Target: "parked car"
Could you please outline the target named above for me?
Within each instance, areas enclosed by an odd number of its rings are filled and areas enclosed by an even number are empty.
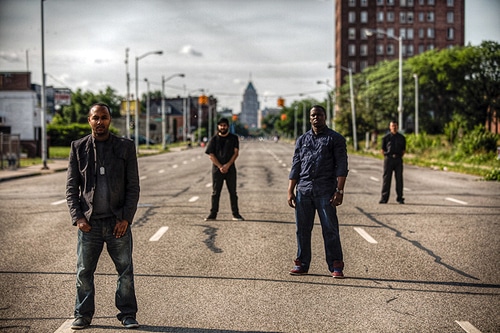
[[[139,145],[143,145],[147,144],[147,140],[145,136],[141,135],[139,135]],[[149,144],[152,145],[156,144],[155,140],[149,139]],[[135,141],[135,135],[131,135],[131,137],[130,138]]]

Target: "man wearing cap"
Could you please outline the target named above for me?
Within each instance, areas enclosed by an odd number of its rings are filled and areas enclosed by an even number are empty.
[[[239,154],[239,140],[237,136],[229,132],[229,122],[227,118],[221,118],[218,122],[218,132],[210,140],[205,151],[212,163],[212,185],[211,208],[209,216],[204,220],[216,220],[219,207],[220,196],[224,181],[226,181],[226,185],[230,196],[230,201],[233,220],[242,221],[243,217],[239,214],[237,189],[237,172],[235,162]]]

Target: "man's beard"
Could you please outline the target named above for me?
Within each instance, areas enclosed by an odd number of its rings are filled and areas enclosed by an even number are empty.
[[[220,134],[224,135],[228,133],[228,129],[226,128],[224,129],[219,129],[219,134]]]

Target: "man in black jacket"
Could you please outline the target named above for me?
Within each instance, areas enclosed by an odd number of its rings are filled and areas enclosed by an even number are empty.
[[[403,161],[402,159],[406,151],[406,140],[404,136],[398,132],[398,125],[394,120],[390,124],[390,132],[383,137],[382,142],[382,153],[384,156],[384,162],[383,181],[381,197],[379,203],[383,204],[387,203],[390,195],[390,191],[392,176],[393,172],[395,174],[397,201],[400,204],[404,204],[403,189]]]
[[[107,246],[107,250],[115,265],[118,275],[115,304],[119,311],[117,317],[126,328],[140,327],[136,319],[137,305],[135,293],[132,254],[132,235],[130,227],[137,209],[140,189],[136,149],[133,141],[110,134],[111,114],[109,106],[103,103],[96,103],[89,109],[88,122],[92,130],[92,134],[72,142],[67,175],[66,196],[73,225],[78,226],[77,263],[77,292],[72,329],[82,329],[89,326],[95,311],[95,302],[94,273],[105,242]]]

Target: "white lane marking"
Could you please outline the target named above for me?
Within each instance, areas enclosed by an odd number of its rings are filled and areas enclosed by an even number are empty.
[[[208,183],[204,186],[206,187],[207,187],[207,188],[212,186],[212,183]]]
[[[283,163],[282,166],[285,167],[288,165],[285,163]]]
[[[360,234],[364,239],[370,243],[375,244],[379,243],[362,228],[358,227],[354,227],[354,230]]]
[[[147,178],[147,176],[142,176],[141,175],[140,180],[143,180]]]
[[[378,178],[371,176],[370,179],[374,181],[377,181],[378,183],[379,179]]]
[[[194,202],[198,200],[200,198],[198,196],[194,196],[190,198],[189,201],[190,202]]]
[[[171,167],[174,168],[178,168],[178,166],[179,165],[175,164]]]
[[[65,321],[54,333],[67,333],[74,332],[71,328],[71,326],[72,322],[76,319],[72,318]]]
[[[159,173],[164,173],[165,171],[166,170],[162,169],[157,172]]]
[[[185,166],[188,162],[187,161],[183,161],[183,163]]]
[[[163,226],[148,240],[151,241],[157,241],[167,232],[168,228],[167,226]]]
[[[349,169],[349,172],[356,173],[358,173],[358,171],[354,169]]]
[[[469,203],[460,200],[448,197],[449,198],[445,198],[445,200],[446,200],[457,203],[464,205],[466,205]]]
[[[481,331],[474,327],[470,322],[466,321],[455,321],[465,332],[470,333],[481,333]]]
[[[66,199],[64,199],[62,200],[56,201],[51,203],[51,205],[58,205],[66,202]]]
[[[136,206],[139,207],[150,207],[154,206],[152,204],[144,203],[140,203]]]
[[[408,188],[404,187],[404,191],[406,191],[411,192],[412,190]]]

